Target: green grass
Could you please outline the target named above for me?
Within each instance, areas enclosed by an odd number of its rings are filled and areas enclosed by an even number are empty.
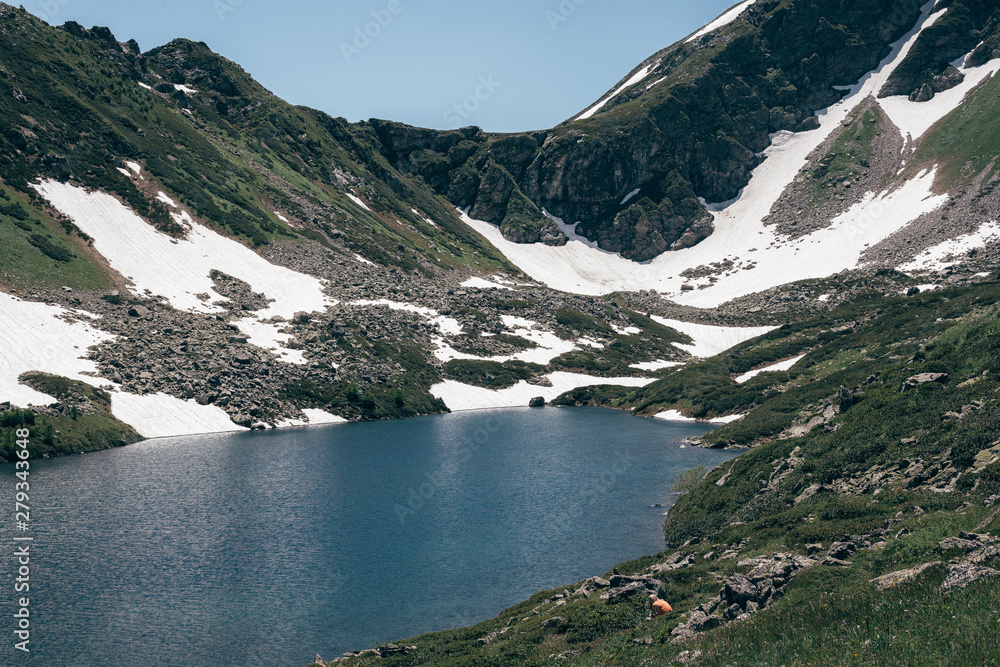
[[[107,272],[87,250],[84,241],[74,233],[69,233],[55,220],[43,211],[33,209],[22,194],[0,187],[0,273],[0,282],[19,289],[31,287],[52,288],[66,286],[76,289],[108,289],[114,284]]]
[[[1000,93],[1000,80],[994,77],[979,89],[961,106],[949,114],[932,128],[911,159],[911,172],[933,165],[940,165],[938,188],[948,190],[960,183],[966,183],[987,171],[984,184],[988,184],[1000,167],[995,158],[1000,152],[1000,107],[997,100]]]
[[[467,360],[451,360],[444,365],[444,377],[466,384],[497,390],[511,387],[523,380],[528,380],[534,377],[544,375],[546,366],[519,361],[510,361],[503,363],[491,361]]]

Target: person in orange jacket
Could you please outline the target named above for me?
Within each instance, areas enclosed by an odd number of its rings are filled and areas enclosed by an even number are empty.
[[[650,594],[649,597],[651,604],[651,616],[646,620],[651,620],[659,616],[664,615],[672,611],[672,607],[665,601],[658,598],[658,596],[654,594]]]

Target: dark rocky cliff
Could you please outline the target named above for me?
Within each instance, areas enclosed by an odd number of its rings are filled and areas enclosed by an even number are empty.
[[[457,206],[470,209],[470,214],[499,226],[507,239],[519,242],[565,242],[557,228],[542,214],[542,209],[571,223],[582,222],[577,231],[607,249],[637,261],[646,261],[668,250],[690,247],[712,234],[711,220],[698,198],[721,202],[735,197],[746,184],[772,134],[780,130],[807,131],[815,127],[814,112],[837,101],[842,94],[832,86],[852,84],[890,53],[890,45],[912,28],[922,8],[917,2],[843,0],[839,2],[772,0],[755,3],[733,23],[688,43],[675,44],[643,63],[651,69],[644,79],[608,101],[596,114],[585,120],[569,121],[551,131],[493,136],[473,128],[447,132],[422,130],[384,121],[371,121],[391,163],[403,172],[418,176]],[[627,195],[638,189],[639,194],[625,202]]]

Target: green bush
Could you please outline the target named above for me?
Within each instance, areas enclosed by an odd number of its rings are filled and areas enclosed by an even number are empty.
[[[37,248],[44,254],[52,259],[61,262],[69,262],[76,256],[61,246],[54,245],[47,237],[37,234],[32,234],[29,238],[29,243]]]

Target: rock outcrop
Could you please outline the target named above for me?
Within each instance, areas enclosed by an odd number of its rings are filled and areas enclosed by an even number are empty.
[[[709,602],[702,604],[693,611],[686,622],[680,625],[671,632],[675,642],[687,641],[698,634],[721,626],[733,621],[744,619],[782,597],[793,577],[799,572],[817,565],[818,561],[804,556],[782,553],[743,560],[738,563],[739,568],[750,568],[744,573],[735,573],[728,578],[718,596]]]

